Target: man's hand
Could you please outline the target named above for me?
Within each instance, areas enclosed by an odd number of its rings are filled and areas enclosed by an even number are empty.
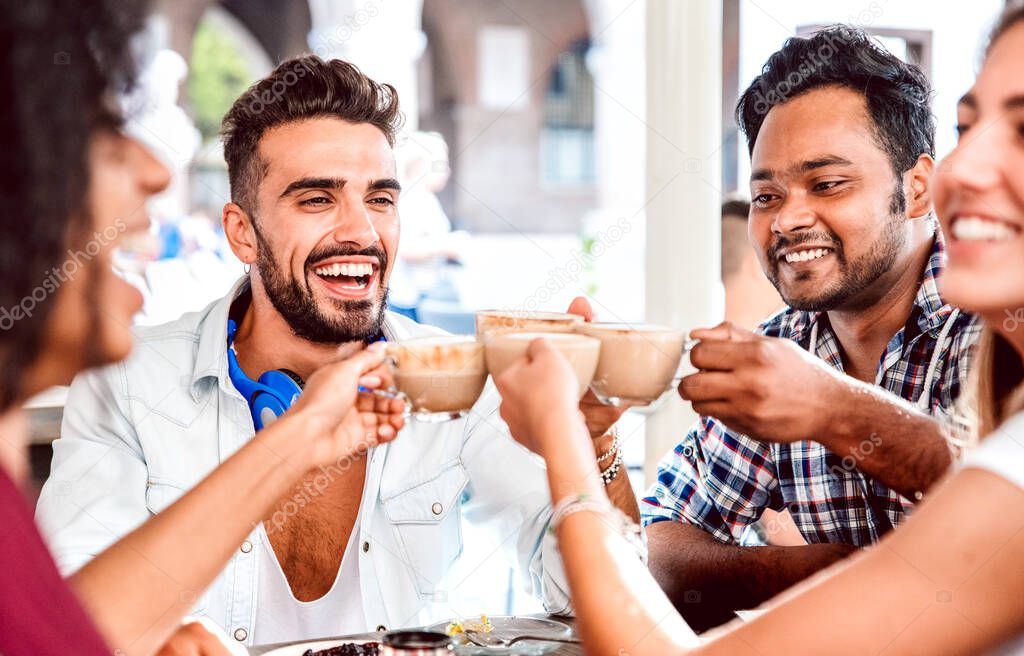
[[[624,413],[626,408],[618,408],[600,403],[592,390],[588,390],[580,401],[579,407],[583,414],[592,439],[598,439],[605,435]],[[575,314],[583,317],[585,322],[591,322],[595,316],[588,301],[583,297],[576,297],[572,302],[567,310],[568,314]]]
[[[726,322],[714,328],[694,330],[690,336],[701,341],[690,352],[691,363],[701,371],[683,378],[679,387],[680,397],[692,402],[694,410],[700,414],[717,418],[734,430],[764,441],[791,442],[818,438],[827,431],[831,415],[830,404],[837,399],[836,391],[842,386],[841,375],[820,359],[802,349],[791,340],[761,336],[738,328]]]

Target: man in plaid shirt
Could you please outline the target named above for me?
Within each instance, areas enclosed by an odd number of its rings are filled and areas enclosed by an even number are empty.
[[[868,546],[901,521],[917,499],[947,471],[952,459],[946,425],[963,385],[979,327],[975,318],[942,302],[937,283],[944,264],[943,242],[931,214],[934,130],[926,78],[853,28],[835,27],[807,39],[792,39],[770,59],[740,100],[736,115],[752,153],[750,237],[765,271],[789,306],[752,334],[726,325],[691,333],[700,341],[689,357],[699,372],[682,380],[679,392],[703,416],[660,465],[657,480],[640,507],[649,534],[651,571],[690,624],[703,629],[726,621],[734,610],[753,607],[858,548]],[[767,509],[788,510],[808,545],[792,547],[740,547],[741,536]]]

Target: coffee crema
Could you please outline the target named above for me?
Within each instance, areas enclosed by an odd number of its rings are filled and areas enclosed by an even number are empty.
[[[662,326],[618,323],[586,323],[577,327],[577,332],[601,340],[601,353],[591,388],[602,403],[615,406],[633,406],[648,405],[662,396],[671,386],[681,363],[685,342],[685,335],[683,331]]]
[[[486,342],[484,350],[487,369],[496,378],[517,361],[525,357],[530,343],[537,338],[544,338],[568,360],[576,375],[579,385],[579,397],[584,395],[597,369],[601,345],[599,340],[581,334],[569,333],[524,333],[495,334]]]
[[[582,316],[566,313],[537,311],[501,310],[478,311],[475,316],[477,337],[488,339],[494,335],[520,332],[543,333],[572,333],[575,327],[583,321]]]

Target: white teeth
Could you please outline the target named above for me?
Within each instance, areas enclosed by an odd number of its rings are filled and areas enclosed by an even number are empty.
[[[830,249],[808,249],[789,253],[785,256],[785,260],[789,263],[801,262],[808,261],[819,258],[830,252]]]
[[[1004,241],[1014,238],[1017,232],[1014,228],[1004,223],[990,220],[979,217],[964,217],[956,220],[952,227],[952,232],[955,239],[962,241]]]
[[[314,269],[315,273],[322,276],[335,276],[362,277],[371,276],[373,272],[373,268],[372,264],[366,263],[335,263]]]

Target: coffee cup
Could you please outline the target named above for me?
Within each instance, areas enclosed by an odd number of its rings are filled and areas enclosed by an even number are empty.
[[[510,366],[525,356],[530,343],[537,338],[544,338],[568,360],[574,371],[579,385],[579,397],[584,395],[596,371],[600,354],[600,341],[584,335],[573,333],[524,333],[493,334],[484,347],[486,366],[492,376],[498,377]]]
[[[484,388],[487,376],[482,345],[472,336],[445,335],[422,337],[389,344],[387,351],[392,361],[395,384],[409,405],[412,418],[422,421],[433,422],[455,419],[465,415],[477,401]]]
[[[687,339],[683,331],[657,325],[633,325],[622,323],[585,323],[577,327],[577,332],[599,340],[601,344],[600,360],[590,386],[601,403],[618,407],[643,406],[654,402],[672,386],[681,362]]]
[[[547,333],[571,333],[584,319],[579,315],[556,312],[507,310],[487,310],[477,312],[475,316],[477,337],[483,338],[495,335],[518,332]]]

